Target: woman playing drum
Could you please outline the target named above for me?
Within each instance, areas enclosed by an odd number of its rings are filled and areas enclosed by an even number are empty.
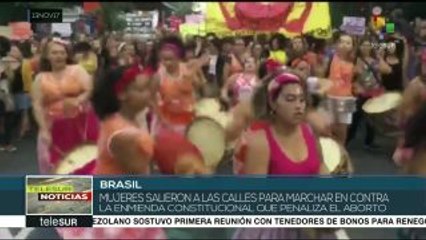
[[[186,63],[183,62],[184,54],[184,49],[182,41],[177,37],[171,36],[163,39],[160,44],[160,65],[158,70],[154,77],[154,83],[158,85],[156,88],[159,94],[159,98],[155,108],[156,116],[153,125],[154,135],[160,128],[170,128],[183,134],[186,127],[194,119],[194,106],[196,102],[196,96],[195,91],[200,88],[204,83],[197,75],[203,65],[208,63],[208,58],[204,58],[190,61]]]
[[[384,49],[379,49],[377,52],[377,56],[372,46],[373,43],[368,37],[361,39],[357,54],[355,70],[356,76],[354,86],[354,91],[357,96],[357,110],[353,116],[353,122],[349,129],[346,143],[348,144],[351,140],[355,138],[359,124],[362,118],[365,118],[366,114],[361,107],[370,99],[376,97],[384,93],[384,89],[381,83],[381,79],[380,78],[381,74],[389,74],[392,70],[391,68],[384,59]],[[372,149],[375,149],[375,130],[370,122],[366,121],[366,134],[364,142],[365,147]]]
[[[98,143],[99,150],[98,163],[95,174],[105,175],[118,174],[149,174],[149,166],[153,151],[153,141],[150,137],[147,130],[138,128],[135,119],[136,114],[148,106],[149,102],[152,98],[151,87],[151,81],[141,78],[139,69],[137,67],[129,68],[121,67],[105,75],[108,77],[100,79],[95,87],[93,98],[93,103],[96,113],[102,121],[100,137]],[[74,228],[72,229],[66,228],[57,229],[64,239],[74,239],[78,238],[95,239],[167,239],[162,229],[152,228],[143,229],[139,228],[118,228],[112,229]]]
[[[71,57],[68,52],[66,43],[59,39],[54,39],[48,43],[42,55],[40,68],[41,73],[37,75],[32,90],[32,95],[34,107],[34,114],[39,126],[38,148],[40,173],[45,174],[54,173],[53,170],[57,167],[64,155],[70,152],[84,142],[88,141],[92,142],[96,142],[98,135],[98,122],[89,102],[92,86],[92,80],[88,73],[79,65],[71,65]],[[85,173],[90,174],[93,169],[88,169]]]
[[[423,51],[421,58],[421,64],[420,75],[410,82],[403,94],[402,101],[400,108],[400,117],[399,122],[400,126],[404,127],[408,123],[412,117],[416,115],[422,105],[426,104],[426,51]],[[396,150],[394,155],[394,159],[398,165],[399,164],[410,158],[408,156],[410,151],[406,151],[404,147],[404,140],[400,139]]]
[[[258,116],[265,119],[264,124],[256,131],[252,131],[247,143],[247,153],[243,170],[243,174],[282,175],[308,175],[329,174],[322,162],[322,156],[321,149],[313,132],[309,126],[304,122],[306,107],[306,93],[303,87],[300,77],[293,73],[289,72],[283,72],[267,80],[264,84],[256,93],[254,97],[255,111]],[[247,239],[248,237],[259,239],[282,239],[309,238],[303,231],[292,229],[238,229],[234,236],[234,239]]]

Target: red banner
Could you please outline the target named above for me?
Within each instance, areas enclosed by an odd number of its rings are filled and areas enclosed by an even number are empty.
[[[90,13],[94,11],[96,11],[96,10],[101,8],[101,3],[99,2],[84,2],[83,4],[83,8],[85,13]]]

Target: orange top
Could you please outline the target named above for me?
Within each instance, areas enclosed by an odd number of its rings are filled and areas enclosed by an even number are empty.
[[[39,74],[40,80],[40,85],[43,98],[42,100],[43,104],[47,110],[48,115],[55,117],[56,116],[62,116],[64,112],[63,105],[66,98],[72,97],[76,97],[85,92],[84,85],[84,81],[90,81],[90,77],[86,71],[82,67],[78,65],[71,65],[66,67],[64,71],[61,79],[56,79],[54,75],[50,72],[43,72]]]
[[[352,80],[354,76],[354,64],[349,62],[343,61],[339,56],[335,55],[332,60],[330,68],[330,74],[329,78],[333,81],[333,87],[328,91],[327,95],[330,96],[340,96],[338,97],[352,96]]]
[[[101,123],[101,129],[100,136],[98,140],[98,147],[99,151],[98,155],[98,163],[94,174],[105,175],[124,174],[128,174],[128,173],[121,164],[120,161],[113,156],[110,150],[111,139],[112,140],[115,135],[121,134],[138,133],[138,137],[133,140],[137,141],[139,146],[141,157],[144,156],[152,157],[154,149],[154,142],[145,129],[138,128],[137,126],[124,118],[118,114],[114,114]],[[145,173],[148,174],[149,172]]]
[[[193,83],[195,73],[191,72],[184,63],[180,64],[179,76],[175,78],[168,76],[164,67],[160,67],[159,71],[160,81],[160,89],[159,91],[161,98],[159,105],[160,117],[162,121],[173,124],[189,124],[192,120],[194,116],[193,108],[196,102],[195,97]]]

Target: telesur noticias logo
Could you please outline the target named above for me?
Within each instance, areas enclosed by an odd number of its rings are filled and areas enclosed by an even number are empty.
[[[34,23],[61,23],[63,19],[63,13],[62,9],[29,9],[27,13],[27,17],[29,22]]]

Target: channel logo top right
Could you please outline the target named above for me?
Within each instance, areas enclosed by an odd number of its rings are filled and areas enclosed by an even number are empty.
[[[377,6],[372,9],[372,13],[371,22],[374,29],[379,35],[382,40],[385,36],[385,34],[391,34],[395,33],[395,24],[391,22],[386,18],[382,16],[382,12],[383,12],[382,8],[378,6]]]

